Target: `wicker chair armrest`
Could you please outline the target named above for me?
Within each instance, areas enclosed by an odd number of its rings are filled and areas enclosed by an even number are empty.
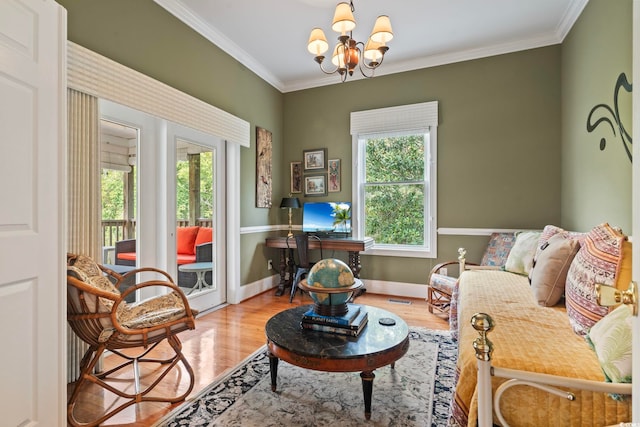
[[[204,243],[196,246],[196,258],[195,262],[212,262],[212,251],[213,247],[212,242],[207,242],[209,243]]]
[[[448,262],[444,262],[436,264],[431,270],[429,274],[430,279],[431,275],[436,274],[438,273],[440,269],[446,267],[450,265],[457,265],[460,263],[457,261],[446,261]]]
[[[134,269],[125,273],[121,275],[114,272],[116,278],[121,277],[119,279],[123,281],[132,276],[135,276],[135,274],[145,272],[151,272],[160,274],[166,277],[167,281],[175,285],[175,282],[171,276],[166,272],[160,269],[155,268],[151,267],[142,267],[140,268]]]
[[[118,253],[135,252],[136,252],[136,239],[126,239],[128,240],[124,240],[115,242],[115,250],[116,256]]]
[[[121,294],[115,293],[100,289],[94,286],[90,285],[86,283],[81,280],[67,274],[67,283],[75,287],[84,292],[90,293],[102,298],[105,298],[114,301],[114,306],[120,302],[123,299]]]

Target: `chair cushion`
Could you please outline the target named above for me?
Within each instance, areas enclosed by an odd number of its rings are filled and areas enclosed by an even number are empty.
[[[514,244],[516,237],[514,232],[507,232],[505,233],[492,233],[488,244],[482,259],[481,261],[481,265],[486,266],[504,266],[510,251]]]
[[[609,313],[609,308],[597,305],[595,287],[596,283],[626,289],[631,279],[631,246],[620,230],[612,227],[608,224],[604,223],[593,228],[588,234],[584,243],[576,255],[568,271],[565,294],[567,313],[574,332],[583,337],[593,325]]]
[[[122,253],[118,253],[117,258],[123,260],[127,260],[136,261],[136,252],[124,252]]]
[[[180,265],[194,263],[196,262],[196,256],[193,254],[179,254],[181,253],[177,254],[177,264]]]
[[[452,277],[440,274],[435,273],[430,276],[430,281],[429,285],[436,290],[443,292],[449,295],[452,295],[454,287],[455,287],[457,282],[457,278]]]
[[[185,314],[185,308],[182,299],[172,291],[171,293],[149,299],[137,304],[128,306],[127,309],[118,312],[118,320],[122,326],[131,329],[138,329],[152,327],[167,322],[182,318]]]
[[[176,245],[178,254],[184,254],[195,255],[195,243],[199,228],[199,226],[193,226],[189,227],[177,227],[177,234]]]

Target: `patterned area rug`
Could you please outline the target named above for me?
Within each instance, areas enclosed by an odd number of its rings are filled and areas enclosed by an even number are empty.
[[[280,360],[278,371],[278,392],[271,392],[268,358],[264,346],[223,378],[209,386],[195,397],[190,399],[155,424],[159,427],[190,426],[360,426],[365,424],[375,426],[446,426],[450,401],[453,392],[457,349],[448,332],[428,330],[423,328],[411,328],[409,352],[396,362],[394,370],[388,366],[375,370],[373,389],[371,421],[365,421],[361,381],[358,373],[330,373],[302,369]]]

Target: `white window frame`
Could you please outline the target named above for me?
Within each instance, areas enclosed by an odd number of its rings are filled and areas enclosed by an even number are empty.
[[[375,244],[364,254],[371,255],[428,258],[437,258],[437,143],[438,101],[356,112],[351,112],[352,158],[352,222],[353,236],[360,239],[364,237],[364,191],[365,139],[378,136],[384,135],[425,133],[427,148],[425,152],[425,177],[426,181],[425,190],[425,242],[424,246],[417,247],[406,245]]]

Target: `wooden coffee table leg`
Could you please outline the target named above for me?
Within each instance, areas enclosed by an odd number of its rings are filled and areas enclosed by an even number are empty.
[[[373,381],[375,377],[373,371],[365,371],[360,373],[362,381],[363,392],[364,396],[365,412],[365,417],[368,421],[371,416],[371,405],[372,393]]]
[[[269,351],[267,354],[270,360],[270,368],[271,384],[271,388],[273,392],[275,392],[277,387],[277,372],[279,359],[271,354]]]

